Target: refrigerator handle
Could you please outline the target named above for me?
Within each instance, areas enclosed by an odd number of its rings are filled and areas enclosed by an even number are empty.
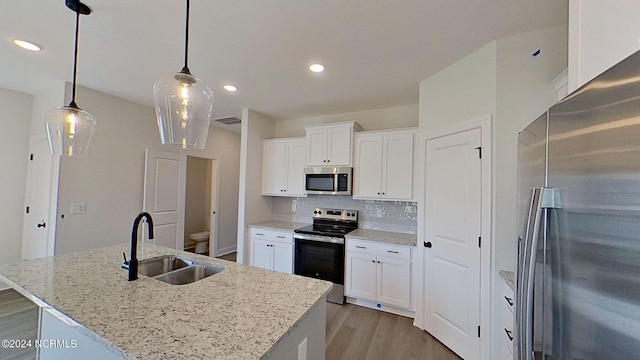
[[[542,200],[543,188],[532,188],[530,197],[527,217],[524,230],[524,238],[519,240],[518,248],[516,293],[515,340],[516,351],[514,351],[514,359],[519,360],[531,360],[533,356],[532,317],[533,309],[533,283],[540,223],[542,215]]]

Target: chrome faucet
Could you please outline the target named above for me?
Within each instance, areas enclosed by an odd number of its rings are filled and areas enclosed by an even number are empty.
[[[148,225],[148,231],[149,239],[154,239],[154,229],[153,220],[150,214],[146,212],[141,212],[135,219],[133,224],[131,240],[131,249],[130,258],[128,266],[128,281],[138,280],[138,270],[137,247],[137,236],[139,224],[143,218],[146,218]]]

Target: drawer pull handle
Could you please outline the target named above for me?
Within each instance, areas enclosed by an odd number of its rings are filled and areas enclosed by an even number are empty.
[[[513,337],[511,334],[513,333],[506,328],[504,328],[505,331],[510,341],[513,341],[514,338]]]
[[[256,233],[256,235],[263,236],[265,235],[262,233]]]
[[[506,296],[504,296],[505,299],[509,305],[509,306],[513,306],[514,304],[512,299]]]
[[[278,236],[276,237],[284,239],[286,237],[284,236]]]
[[[356,244],[356,248],[362,249],[366,249],[366,247],[362,246],[357,246]]]
[[[396,254],[400,254],[398,253],[400,252],[396,251],[387,250],[387,252]]]

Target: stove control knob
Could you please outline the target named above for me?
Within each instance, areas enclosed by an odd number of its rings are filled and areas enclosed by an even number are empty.
[[[323,213],[320,211],[318,211],[319,216],[321,214]]]
[[[319,212],[315,211],[312,213],[316,214]]]

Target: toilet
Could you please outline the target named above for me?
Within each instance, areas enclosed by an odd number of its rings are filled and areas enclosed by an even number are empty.
[[[195,253],[204,253],[208,251],[208,242],[210,234],[209,231],[205,231],[196,233],[190,235],[190,239],[196,243]]]

